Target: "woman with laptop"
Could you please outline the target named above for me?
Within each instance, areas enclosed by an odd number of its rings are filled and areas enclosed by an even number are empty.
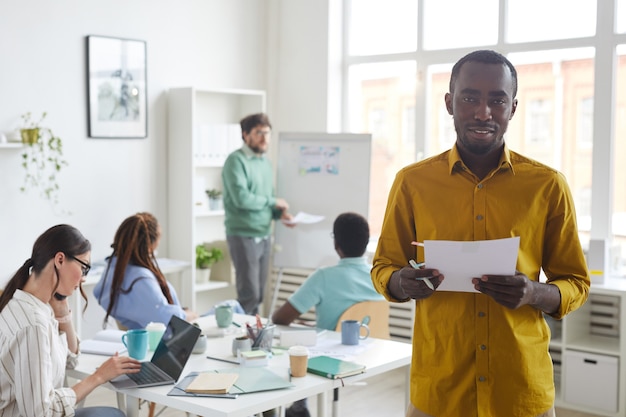
[[[116,232],[112,246],[113,254],[109,257],[105,272],[94,288],[94,295],[106,312],[105,323],[110,316],[116,319],[121,327],[129,329],[141,329],[151,322],[168,323],[173,315],[190,322],[197,318],[197,314],[181,307],[175,289],[166,279],[158,265],[155,254],[161,235],[161,228],[155,216],[144,211],[126,218]]]
[[[63,387],[66,367],[71,368],[76,365],[79,351],[79,342],[73,327],[67,297],[78,289],[85,299],[81,284],[90,267],[90,244],[76,228],[68,225],[57,225],[44,232],[34,243],[31,255],[10,279],[0,297],[0,416],[59,416],[74,415],[78,417],[120,417],[125,415],[119,410],[109,407],[89,407],[77,409],[76,405],[98,386],[121,375],[138,372],[141,366],[139,362],[131,358],[116,355],[107,360],[91,375],[71,387]]]

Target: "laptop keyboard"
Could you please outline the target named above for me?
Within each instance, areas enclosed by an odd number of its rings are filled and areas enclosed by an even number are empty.
[[[142,363],[141,367],[140,372],[136,373],[131,373],[127,374],[128,377],[139,385],[149,384],[154,383],[161,382],[165,381],[163,375],[157,372],[154,368],[151,363]]]

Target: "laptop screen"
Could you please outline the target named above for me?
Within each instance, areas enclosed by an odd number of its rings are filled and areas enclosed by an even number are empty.
[[[176,316],[172,316],[164,333],[161,340],[154,353],[151,361],[175,380],[178,380],[198,338],[201,332],[199,328],[181,319]]]

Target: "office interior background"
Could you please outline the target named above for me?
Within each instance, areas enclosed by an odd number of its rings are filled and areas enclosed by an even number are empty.
[[[380,229],[388,191],[396,171],[403,166],[451,147],[455,138],[451,117],[446,112],[443,101],[452,64],[470,50],[486,48],[505,53],[519,70],[519,106],[506,137],[509,147],[558,169],[566,175],[575,199],[581,238],[585,246],[591,238],[609,241],[612,274],[624,274],[626,267],[626,101],[626,0],[482,0],[478,2],[427,0],[322,0],[208,0],[60,1],[27,0],[0,4],[0,132],[8,133],[20,127],[20,114],[47,112],[46,124],[64,139],[64,152],[69,164],[60,175],[60,205],[56,210],[32,191],[27,194],[20,192],[23,177],[19,149],[0,149],[0,283],[4,282],[29,256],[35,238],[52,224],[69,223],[79,228],[93,244],[92,261],[107,257],[116,228],[126,216],[139,211],[150,211],[160,219],[164,234],[158,256],[167,256],[173,243],[167,240],[168,191],[167,145],[176,139],[167,136],[167,89],[188,86],[200,89],[250,89],[267,91],[267,110],[275,127],[270,157],[276,157],[278,132],[372,132],[373,138],[369,215],[374,235]],[[148,135],[143,139],[98,139],[88,137],[85,36],[98,35],[147,41]]]

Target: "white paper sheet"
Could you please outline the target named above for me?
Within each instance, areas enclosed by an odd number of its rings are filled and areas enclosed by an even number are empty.
[[[444,291],[477,292],[470,279],[486,274],[501,275],[514,275],[517,261],[520,237],[479,241],[459,241],[425,240],[424,245],[426,268],[435,268],[446,277],[437,290]]]
[[[312,224],[317,223],[322,221],[325,217],[321,215],[316,215],[303,212],[299,212],[289,221],[283,221],[283,223],[288,224],[299,224],[297,223],[306,224]]]

